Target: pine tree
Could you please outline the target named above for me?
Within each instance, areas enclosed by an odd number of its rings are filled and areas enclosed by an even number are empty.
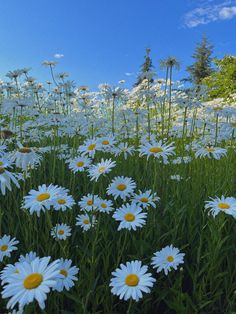
[[[146,54],[144,58],[145,59],[143,64],[142,64],[140,72],[138,76],[137,81],[134,85],[137,86],[145,79],[148,79],[151,84],[154,80],[153,79],[154,74],[153,69],[154,68],[152,62],[152,58],[151,60],[150,55],[151,49],[149,48],[146,49]]]
[[[201,42],[198,44],[192,57],[196,60],[195,61],[191,66],[187,67],[187,70],[190,74],[190,78],[189,80],[193,83],[197,85],[201,84],[201,81],[205,78],[212,74],[213,70],[211,65],[212,63],[213,58],[211,56],[213,52],[213,45],[210,44],[206,36],[207,35],[204,35]]]

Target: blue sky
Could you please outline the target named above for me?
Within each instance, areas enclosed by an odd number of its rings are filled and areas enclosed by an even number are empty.
[[[126,86],[131,86],[142,62],[146,47],[150,47],[152,59],[159,77],[164,76],[159,67],[159,61],[169,56],[175,55],[181,64],[181,69],[174,77],[178,79],[186,75],[185,69],[192,61],[191,56],[197,43],[201,38],[203,33],[207,34],[210,40],[215,45],[214,56],[221,57],[225,54],[236,54],[236,0],[218,0],[220,1],[205,0],[111,0],[7,0],[0,2],[0,78],[4,79],[4,76],[8,71],[23,67],[32,67],[31,75],[42,81],[48,79],[48,70],[41,65],[42,60],[55,60],[54,54],[63,54],[64,58],[56,59],[60,62],[56,68],[57,72],[68,72],[72,80],[82,85],[88,85],[94,90],[99,83],[107,82],[115,86],[120,79],[126,79]]]

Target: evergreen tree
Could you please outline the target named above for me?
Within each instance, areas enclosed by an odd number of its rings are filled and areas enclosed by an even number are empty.
[[[209,76],[213,71],[212,67],[211,66],[213,58],[211,56],[213,51],[213,47],[209,42],[205,34],[202,39],[201,43],[197,44],[197,46],[195,52],[192,57],[196,60],[195,61],[191,66],[187,67],[187,70],[190,74],[190,78],[189,80],[193,83],[197,85],[201,84],[201,81],[205,78]]]
[[[144,58],[145,59],[144,62],[141,67],[140,72],[138,76],[137,81],[134,85],[137,86],[145,79],[148,79],[151,84],[154,80],[153,79],[154,74],[152,61],[150,57],[150,55],[151,49],[149,48],[146,49],[146,54]]]

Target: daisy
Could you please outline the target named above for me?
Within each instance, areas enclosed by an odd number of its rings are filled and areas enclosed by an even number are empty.
[[[77,281],[78,279],[76,276],[79,270],[77,267],[73,266],[71,266],[72,262],[72,260],[65,259],[65,260],[62,258],[59,260],[58,267],[60,274],[60,278],[59,276],[56,280],[56,285],[53,289],[53,290],[57,290],[59,292],[63,291],[64,288],[68,291],[70,288],[74,286],[74,281]]]
[[[124,159],[126,160],[128,156],[129,155],[133,155],[134,151],[135,153],[135,148],[133,146],[129,146],[128,143],[123,143],[123,142],[118,145],[118,146],[113,148],[112,151],[113,153],[114,151],[115,156],[120,156],[121,154],[124,155]]]
[[[42,156],[35,152],[34,148],[24,147],[21,144],[22,148],[21,146],[15,153],[14,152],[11,158],[15,163],[17,167],[23,169],[23,170],[27,170],[29,168],[34,168],[40,164],[42,157]]]
[[[4,284],[9,282],[9,278],[10,278],[12,274],[17,273],[19,273],[17,266],[19,264],[18,262],[13,265],[11,264],[7,264],[3,269],[1,272],[0,278],[1,280],[1,285],[5,285]]]
[[[56,280],[59,275],[58,264],[58,260],[55,261],[49,264],[50,257],[39,258],[38,257],[30,263],[24,262],[18,264],[18,268],[19,272],[11,275],[9,279],[7,284],[3,287],[2,296],[4,298],[10,298],[6,307],[11,309],[14,308],[17,303],[19,304],[19,309],[23,310],[26,305],[34,301],[34,299],[37,301],[41,309],[45,309],[46,294],[50,292],[50,288],[54,287],[56,284]]]
[[[112,217],[116,220],[121,222],[118,228],[118,231],[122,229],[135,230],[138,228],[136,227],[142,227],[146,222],[147,213],[142,213],[142,208],[133,203],[131,205],[129,204],[124,205],[115,211],[115,212]]]
[[[13,251],[17,250],[17,248],[18,247],[14,246],[20,242],[14,238],[11,239],[11,236],[7,235],[5,235],[1,238],[0,239],[0,262],[2,262],[5,256],[10,257],[11,254],[9,254]]]
[[[201,158],[205,157],[212,158],[219,160],[219,159],[227,154],[227,150],[223,148],[210,146],[205,148],[199,148],[201,149],[197,150],[195,154],[196,158]]]
[[[108,159],[106,160],[102,159],[101,162],[97,163],[96,165],[92,165],[89,169],[88,171],[90,176],[91,180],[93,180],[97,181],[100,176],[109,173],[112,169],[112,168],[116,166],[116,162],[111,160],[112,159]]]
[[[157,202],[161,199],[155,194],[157,193],[152,193],[152,191],[150,190],[145,191],[147,192],[143,192],[139,191],[139,194],[134,194],[133,199],[132,197],[132,202],[133,202],[139,206],[141,206],[144,208],[150,207],[151,206],[155,208],[156,208],[156,206],[155,202]]]
[[[212,214],[213,216],[214,217],[220,213],[221,211],[236,218],[236,198],[232,197],[228,197],[220,196],[222,197],[210,198],[212,200],[204,202],[206,203],[205,207],[206,209],[210,209],[209,214]]]
[[[162,158],[164,163],[167,163],[168,161],[168,157],[172,155],[175,155],[173,143],[167,144],[162,143],[162,141],[157,142],[153,140],[151,143],[147,142],[140,146],[139,150],[140,154],[140,156],[146,155],[147,156],[147,160],[150,156],[154,156],[156,158]]]
[[[161,272],[163,269],[166,276],[170,270],[171,271],[172,268],[176,270],[179,265],[183,263],[184,263],[184,258],[185,254],[184,253],[180,253],[180,250],[170,245],[171,246],[167,246],[161,250],[154,253],[154,258],[153,256],[151,265],[152,264],[154,268],[157,268],[157,272]]]
[[[113,209],[113,204],[111,200],[108,200],[100,199],[99,198],[98,209],[99,212],[108,213],[112,211],[113,211],[114,207]]]
[[[23,203],[21,208],[29,209],[31,215],[35,212],[36,212],[38,217],[39,217],[41,211],[45,212],[45,210],[49,210],[52,205],[54,204],[55,200],[60,193],[60,188],[51,184],[48,187],[44,184],[40,186],[39,185],[38,190],[30,190],[29,195],[25,196],[23,200]]]
[[[51,235],[55,238],[59,240],[66,240],[70,235],[71,237],[71,227],[65,224],[56,224],[56,226],[51,229]]]
[[[96,150],[97,150],[101,147],[100,146],[97,140],[93,139],[84,141],[84,144],[79,146],[78,152],[82,154],[83,157],[84,155],[88,154],[90,158],[91,157],[93,158],[95,156]]]
[[[31,251],[25,255],[20,255],[19,260],[20,263],[26,262],[31,263],[35,258],[36,260],[37,254],[35,252]]]
[[[0,190],[3,195],[7,194],[6,193],[6,189],[8,189],[10,191],[12,190],[11,183],[14,183],[18,189],[20,186],[16,177],[17,177],[16,174],[12,173],[4,168],[5,167],[0,166]]]
[[[66,211],[68,209],[72,209],[72,208],[75,204],[75,202],[72,196],[67,194],[68,193],[63,193],[63,191],[62,190],[62,194],[55,197],[55,201],[53,205],[54,210],[58,211],[59,210]]]
[[[104,151],[109,151],[113,148],[116,143],[116,141],[114,137],[115,136],[106,136],[108,137],[103,137],[98,139],[99,145],[99,147],[100,145],[99,150],[106,152]]]
[[[110,195],[111,195],[116,199],[119,197],[124,200],[128,197],[132,196],[135,188],[136,188],[136,184],[131,178],[122,176],[118,176],[113,179],[111,183],[107,189],[107,194]]]
[[[81,201],[78,202],[82,210],[89,211],[96,210],[98,206],[99,202],[99,198],[98,195],[87,194],[87,195],[82,197]]]
[[[112,271],[113,278],[111,279],[110,286],[112,287],[111,292],[116,295],[121,299],[127,300],[131,298],[136,301],[143,297],[143,293],[149,293],[151,288],[156,280],[152,277],[151,273],[147,272],[148,268],[146,265],[142,266],[141,261],[134,260],[136,261],[127,262],[125,265],[123,264],[113,272]]]
[[[91,215],[90,216],[87,214],[81,214],[83,215],[78,215],[76,218],[76,226],[80,226],[83,230],[83,231],[87,231],[92,227],[93,227],[96,222],[95,216]]]
[[[85,156],[79,156],[73,159],[69,160],[69,165],[70,171],[71,169],[73,173],[82,172],[87,168],[89,167],[92,161],[91,159]]]

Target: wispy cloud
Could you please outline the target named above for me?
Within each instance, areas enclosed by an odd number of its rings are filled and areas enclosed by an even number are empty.
[[[125,75],[128,76],[133,76],[134,74],[135,73],[126,72]]]
[[[208,1],[204,3],[201,7],[198,7],[187,13],[184,17],[184,26],[191,28],[201,25],[208,24],[212,22],[218,21],[229,20],[235,17],[236,17],[236,1],[234,0],[224,1],[223,3],[217,4],[213,4],[213,2],[209,0]]]
[[[55,55],[54,53],[54,58],[60,59],[64,57],[64,54],[56,53]]]

